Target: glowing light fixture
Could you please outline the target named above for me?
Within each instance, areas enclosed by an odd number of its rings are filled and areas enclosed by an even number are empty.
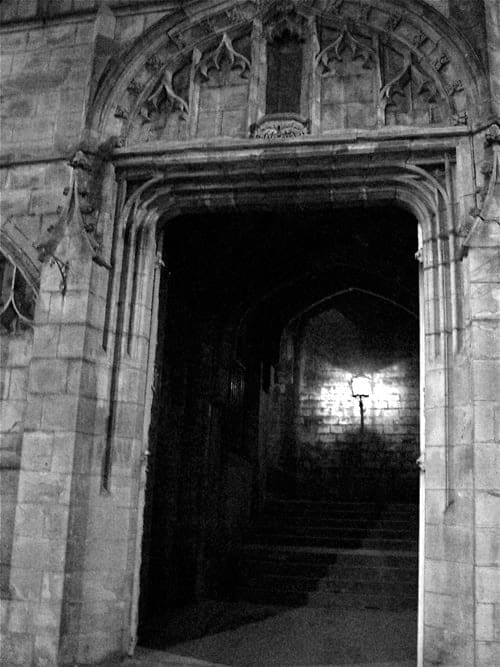
[[[353,397],[358,398],[364,397],[365,398],[371,396],[371,383],[370,378],[364,375],[358,375],[352,377],[351,382],[351,389]]]
[[[371,381],[367,376],[363,375],[352,376],[351,383],[351,392],[353,397],[358,399],[360,411],[360,430],[362,436],[364,432],[364,411],[363,398],[369,397],[371,393]]]

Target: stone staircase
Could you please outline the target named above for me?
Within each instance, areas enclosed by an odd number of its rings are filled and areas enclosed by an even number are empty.
[[[281,501],[275,500],[268,505],[263,513],[252,526],[241,555],[239,597],[250,602],[294,606],[300,606],[389,609],[413,609],[417,607],[418,557],[418,509],[417,505],[391,504],[380,507],[373,503],[359,502]]]

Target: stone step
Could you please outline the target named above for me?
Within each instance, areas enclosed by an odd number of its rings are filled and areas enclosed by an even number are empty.
[[[336,576],[327,576],[322,578],[302,576],[286,576],[266,574],[253,574],[245,579],[245,587],[249,587],[277,591],[309,592],[316,591],[323,591],[343,593],[348,591],[355,592],[366,592],[371,593],[380,592],[386,594],[396,594],[407,595],[411,593],[417,594],[418,583],[415,577],[410,581],[401,581],[361,580],[346,578],[340,578]]]
[[[400,529],[410,529],[417,533],[418,533],[418,523],[413,520],[403,521],[399,520],[385,519],[380,519],[373,524],[375,528],[379,528]]]
[[[359,593],[391,595],[401,595],[407,597],[413,594],[417,596],[418,590],[418,581],[406,582],[384,582],[362,581],[339,580],[338,578],[332,578],[328,577],[319,581],[316,591],[320,592],[337,593]]]
[[[259,559],[247,558],[240,563],[239,568],[242,579],[258,575],[263,574],[297,577],[307,576],[313,578],[318,579],[327,575],[331,566],[330,563],[321,563],[298,561],[286,561],[279,559]]]
[[[408,504],[391,504],[380,506],[379,504],[367,502],[353,502],[317,501],[311,500],[309,501],[271,501],[266,504],[265,512],[270,514],[275,513],[280,515],[299,514],[312,514],[316,515],[341,512],[345,513],[364,514],[401,514],[405,515],[418,516],[419,510],[418,505]]]
[[[372,609],[385,609],[389,610],[416,609],[418,602],[417,596],[413,595],[403,597],[399,595],[367,594],[336,594],[325,592],[306,593],[287,590],[277,591],[250,587],[240,589],[240,597],[250,602],[261,604],[268,604],[288,606],[303,606],[329,608]]]
[[[415,539],[393,539],[373,538],[369,537],[362,540],[362,544],[364,548],[386,550],[393,550],[418,551],[418,541]]]
[[[377,514],[369,515],[365,514],[345,513],[340,512],[336,513],[332,512],[324,515],[312,514],[292,514],[288,515],[270,514],[264,514],[257,518],[253,525],[278,525],[282,524],[291,525],[335,526],[352,525],[353,527],[364,526],[369,526],[371,527],[382,524],[409,526],[418,527],[418,518],[410,515],[399,514],[397,515],[383,515]]]
[[[256,526],[249,537],[258,540],[260,536],[264,542],[269,535],[281,534],[294,535],[302,537],[316,536],[335,537],[362,538],[368,536],[372,538],[393,539],[416,539],[417,535],[414,529],[403,529],[399,530],[387,528],[346,527],[314,526],[303,525],[295,526],[283,525],[277,526]]]
[[[249,560],[239,565],[242,576],[245,580],[262,576],[275,576],[304,578],[317,580],[325,577],[337,578],[341,581],[347,580],[356,581],[372,581],[385,582],[414,581],[418,575],[418,568],[416,564],[409,567],[387,567],[383,565],[370,567],[365,567],[345,565],[329,565],[309,563],[308,564],[267,560],[265,561]]]
[[[412,582],[416,580],[418,576],[418,562],[410,567],[385,567],[384,565],[369,567],[360,567],[345,565],[338,565],[331,567],[328,576],[331,578],[337,578],[341,581],[345,580],[387,582]]]
[[[416,552],[412,550],[408,552],[400,551],[385,551],[366,549],[336,549],[325,547],[276,546],[259,544],[247,544],[242,551],[242,559],[255,559],[309,564],[310,563],[330,565],[334,563],[351,566],[373,567],[373,563],[382,564],[386,567],[416,567],[418,561]]]
[[[239,590],[240,597],[252,602],[288,605],[306,605],[337,608],[416,609],[418,594],[418,507],[401,504],[393,504],[381,508],[373,503],[311,501],[273,501],[252,528],[240,560],[241,584]]]
[[[408,609],[416,609],[418,605],[418,597],[414,593],[406,597],[399,595],[386,595],[379,593],[359,593],[355,594],[351,593],[342,593],[336,594],[325,592],[317,592],[309,595],[307,606],[313,607],[332,608],[369,609],[399,610]]]
[[[267,507],[278,507],[284,510],[292,510],[299,507],[305,507],[315,509],[323,507],[341,507],[364,508],[372,508],[381,509],[380,503],[373,501],[354,500],[348,501],[333,500],[313,499],[286,499],[272,498],[267,501]],[[415,503],[399,503],[387,502],[382,505],[383,509],[388,511],[397,510],[410,510],[418,512],[419,506]]]
[[[354,517],[336,516],[313,516],[309,517],[299,516],[276,516],[264,515],[257,520],[253,526],[272,527],[283,525],[294,526],[336,527],[350,527],[355,528],[384,526],[394,527],[395,529],[408,527],[417,528],[416,522],[413,518],[409,519],[392,519],[387,517],[373,518],[369,518],[365,516]]]
[[[281,525],[294,526],[301,526],[306,525],[331,527],[342,526],[350,526],[354,528],[360,527],[371,526],[375,524],[374,520],[366,517],[355,517],[348,518],[340,516],[335,518],[330,516],[318,517],[308,517],[307,519],[303,516],[275,516],[265,515],[254,523],[255,526],[273,527]]]
[[[321,508],[336,508],[340,507],[344,508],[365,509],[377,509],[380,507],[376,502],[353,501],[307,500],[301,499],[296,500],[292,499],[272,499],[267,502],[267,507],[276,507],[283,511],[292,511],[298,508],[302,509],[305,508],[316,511]],[[402,504],[392,504],[383,506],[385,507],[395,508],[400,507],[413,507]]]
[[[238,590],[238,598],[248,602],[258,604],[266,604],[284,606],[303,606],[307,605],[309,596],[308,592],[286,591],[275,591],[264,588],[249,587],[241,586]]]
[[[417,550],[417,541],[406,539],[393,539],[371,538],[362,536],[356,537],[350,537],[342,534],[337,536],[319,535],[281,534],[269,534],[265,536],[262,535],[254,536],[255,543],[274,545],[303,546],[327,546],[332,548],[347,549],[354,549],[364,547],[368,549],[391,550],[406,550],[410,551]]]

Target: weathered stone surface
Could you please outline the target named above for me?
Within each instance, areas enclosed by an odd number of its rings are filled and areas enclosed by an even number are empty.
[[[230,14],[219,14],[209,29],[188,22],[213,13],[213,3],[199,1],[180,10],[169,3],[157,10],[122,0],[110,0],[114,15],[91,0],[44,2],[2,2],[0,44],[2,51],[2,234],[18,252],[14,259],[41,276],[34,334],[1,336],[1,452],[2,562],[13,568],[1,587],[13,594],[12,608],[2,605],[2,659],[7,665],[91,663],[124,652],[124,636],[128,639],[132,568],[144,438],[145,397],[151,389],[145,367],[152,358],[150,317],[153,254],[135,254],[145,238],[126,247],[128,265],[120,275],[125,230],[112,192],[102,205],[99,187],[93,204],[82,186],[79,200],[92,209],[79,229],[80,237],[103,235],[104,259],[112,268],[97,267],[67,235],[56,254],[61,265],[39,264],[33,244],[55,224],[74,170],[67,163],[83,138],[93,151],[113,134],[129,145],[112,154],[121,186],[127,184],[127,196],[151,175],[165,175],[164,192],[153,204],[165,221],[182,197],[183,212],[231,205],[236,212],[259,205],[338,205],[395,201],[417,213],[425,239],[423,319],[426,337],[426,544],[425,657],[428,664],[489,666],[499,663],[498,598],[494,580],[498,558],[498,442],[500,438],[499,227],[495,221],[479,224],[461,261],[461,244],[484,201],[495,141],[485,147],[484,129],[499,109],[498,38],[500,31],[499,3],[440,0],[395,3],[407,10],[396,25],[388,12],[391,3],[371,0],[368,25],[358,34],[351,0],[338,4],[347,29],[339,32],[334,19],[318,30],[319,50],[338,42],[336,56],[315,63],[316,49],[310,49],[300,110],[312,132],[289,140],[249,139],[251,128],[266,112],[266,44],[259,32],[234,35]],[[252,475],[241,463],[226,464],[224,446],[212,461],[200,417],[210,408],[215,416],[209,438],[219,441],[224,401],[213,393],[208,364],[197,368],[206,383],[188,387],[199,423],[185,436],[185,478],[195,471],[202,485],[180,489],[187,496],[207,487],[207,505],[226,505],[228,526],[248,510]],[[393,391],[393,405],[378,406],[386,421],[384,433],[392,444],[416,435],[417,398],[405,407]],[[226,56],[200,77],[192,65],[193,47],[200,48],[200,60],[213,51],[224,32],[250,64],[246,79]],[[323,447],[340,441],[345,424],[324,406],[304,404],[304,413],[294,427],[305,430],[307,418],[319,417],[315,434]],[[147,106],[160,78],[151,54],[167,65],[175,61],[171,92],[157,105]],[[109,490],[102,494],[105,447],[110,447]],[[180,381],[171,403],[156,410],[180,411]],[[478,609],[472,609],[471,572],[476,567]],[[183,428],[180,417],[163,444],[168,448]],[[399,278],[392,275],[387,288],[395,300]],[[131,341],[113,340],[133,323]],[[217,497],[219,465],[228,482]],[[378,53],[371,54],[368,33],[379,39]],[[197,456],[205,461],[208,483],[197,469]],[[306,258],[300,247],[290,277]],[[472,40],[483,58],[476,60],[467,43]],[[445,188],[452,197],[448,207],[440,204]],[[353,424],[357,412],[342,408]],[[152,139],[145,150],[132,143]],[[69,261],[65,285],[60,270]],[[158,192],[151,188],[138,206]],[[256,3],[245,3],[249,19]],[[322,124],[334,132],[318,136]],[[116,424],[107,423],[113,405]]]
[[[494,604],[478,604],[477,609],[477,637],[479,641],[500,641],[500,610],[498,605]]]
[[[473,283],[488,283],[492,284],[497,283],[498,276],[500,271],[500,250],[496,248],[490,248],[486,249],[475,250],[471,253],[470,264],[470,278]]]
[[[476,442],[492,442],[495,438],[495,417],[497,408],[497,404],[487,401],[476,402],[474,407],[475,419],[475,433],[474,433]]]
[[[476,664],[479,667],[488,667],[500,663],[500,642],[487,642],[479,641],[477,644],[477,660]]]
[[[453,590],[457,596],[471,597],[473,586],[473,577],[474,573],[472,564],[466,563],[460,563],[449,561],[427,560],[425,567],[425,590],[434,593],[446,594]]]
[[[20,478],[19,489],[19,499],[21,503],[36,503],[43,502],[68,504],[70,493],[70,486],[71,480],[70,476],[59,473],[32,471],[25,470]]]
[[[500,361],[495,360],[485,361],[472,361],[473,380],[475,389],[475,396],[478,401],[496,401],[500,390]]]
[[[469,526],[451,525],[426,525],[426,557],[436,560],[447,560],[459,563],[471,563],[473,545],[472,544],[472,537]]]
[[[476,592],[477,600],[481,603],[497,603],[498,601],[500,582],[499,583],[500,566],[494,567],[477,566],[475,571],[476,575]]]
[[[38,590],[32,594],[40,595],[40,582],[39,564],[44,563],[50,571],[59,572],[64,561],[66,545],[64,536],[63,541],[57,541],[53,539],[45,539],[26,537],[19,537],[15,540],[12,558],[18,568],[17,573],[28,570],[32,570],[35,578],[36,575]]]
[[[498,334],[498,321],[481,320],[475,320],[472,325],[472,352],[476,359],[490,359],[492,360],[500,358],[500,337]]]
[[[441,627],[434,627],[430,625],[425,625],[424,630],[424,664],[432,665],[437,663],[453,665],[460,665],[473,664],[474,656],[474,648],[470,635],[465,634],[456,629],[454,625],[450,624],[446,631]]]
[[[500,495],[497,489],[489,489],[491,490],[477,492],[476,509],[476,521],[478,526],[489,526],[498,528],[500,513]]]
[[[500,453],[498,444],[483,444],[476,446],[474,455],[475,457],[475,482],[476,488],[484,490],[493,489],[497,488],[498,482],[500,478]]]
[[[9,632],[9,634],[2,637],[2,647],[1,651],[2,659],[7,665],[25,665],[30,664],[32,653],[32,641],[30,636],[27,632],[21,633]]]
[[[497,527],[478,527],[476,530],[476,556],[478,565],[491,566],[498,564],[500,561],[500,529]]]
[[[35,640],[34,653],[34,659],[40,664],[51,665],[55,664],[58,659],[59,647],[58,643],[55,639],[56,633],[54,628],[50,628],[46,629],[38,627]]]
[[[40,599],[42,574],[37,569],[33,569],[29,567],[18,567],[11,567],[10,588],[13,597],[20,600],[28,600],[36,602]]]
[[[63,596],[63,590],[65,578],[64,575],[58,573],[44,572],[42,580],[41,599],[54,602],[62,600]]]
[[[66,389],[68,370],[68,366],[67,362],[61,360],[47,359],[35,359],[31,361],[29,388],[32,393],[57,394],[64,393]]]

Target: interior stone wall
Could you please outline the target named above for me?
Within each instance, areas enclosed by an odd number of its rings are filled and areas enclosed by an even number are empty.
[[[419,387],[418,364],[415,359],[403,359],[389,367],[367,374],[373,389],[370,397],[364,399],[364,433],[360,432],[360,410],[357,399],[351,395],[351,378],[357,373],[355,368],[336,368],[323,359],[318,359],[307,355],[304,359],[304,372],[301,383],[297,424],[298,454],[298,473],[302,490],[306,495],[344,498],[350,494],[358,498],[375,499],[384,491],[385,496],[395,502],[417,501],[418,473],[416,461],[419,455]]]
[[[394,500],[417,502],[418,496],[419,416],[419,370],[416,322],[409,322],[406,316],[390,309],[383,316],[392,323],[387,331],[388,321],[380,322],[381,315],[364,331],[336,310],[328,310],[305,321],[295,336],[295,346],[285,333],[278,376],[280,383],[275,385],[270,395],[276,394],[273,412],[267,415],[271,449],[274,454],[274,466],[287,468],[285,452],[291,449],[296,460],[296,474],[299,487],[298,494],[313,497],[345,498],[349,496],[375,500],[392,494]],[[360,406],[351,391],[351,378],[359,373],[369,377],[372,395],[364,399],[364,431],[360,434]],[[287,357],[286,349],[295,347],[293,364]],[[362,338],[373,341],[373,347],[367,349]]]

